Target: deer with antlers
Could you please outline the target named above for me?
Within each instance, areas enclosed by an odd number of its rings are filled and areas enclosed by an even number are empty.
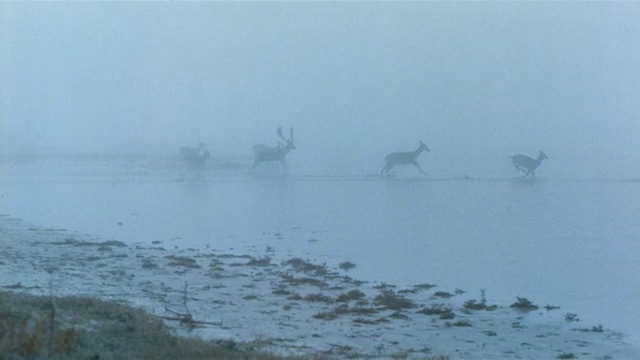
[[[530,173],[534,179],[535,177],[535,170],[541,163],[543,159],[548,159],[547,155],[543,151],[539,151],[538,159],[534,159],[528,156],[520,154],[509,157],[512,161],[515,168],[521,171],[525,174],[524,177],[527,177]]]
[[[423,151],[430,152],[429,147],[421,141],[418,141],[420,145],[418,149],[414,151],[404,152],[396,152],[388,154],[385,158],[385,163],[383,169],[382,167],[381,175],[386,173],[388,174],[392,167],[396,165],[405,165],[412,164],[419,169],[420,172],[425,175],[428,175],[422,168],[418,162],[417,163],[417,158]]]
[[[280,144],[275,147],[269,146],[262,144],[258,144],[252,147],[252,150],[254,154],[254,162],[250,169],[253,170],[258,165],[264,162],[276,161],[280,161],[284,170],[288,172],[288,165],[285,158],[290,151],[296,149],[294,142],[294,132],[292,126],[290,129],[289,139],[284,137],[282,128],[278,126],[277,133],[279,138],[285,141],[284,145]]]

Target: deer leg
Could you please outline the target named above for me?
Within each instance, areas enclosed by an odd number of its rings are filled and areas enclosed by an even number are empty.
[[[281,162],[282,166],[284,171],[288,172],[289,168],[288,170],[288,163],[287,165],[286,160],[283,159]]]
[[[259,163],[260,162],[256,160],[255,162],[254,160],[254,162],[249,169],[250,171],[254,169]]]
[[[526,170],[515,163],[514,162],[514,167],[518,170],[523,172],[524,173],[525,173],[524,177],[528,176],[529,172],[529,171]]]
[[[388,174],[391,169],[394,166],[388,162],[387,162],[383,168],[381,172],[381,177],[384,174]]]
[[[420,165],[417,161],[417,160],[412,161],[413,165],[417,167],[422,174],[427,175],[428,175],[422,168]]]

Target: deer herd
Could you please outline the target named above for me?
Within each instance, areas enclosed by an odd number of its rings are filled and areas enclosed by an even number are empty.
[[[286,161],[286,157],[289,152],[296,149],[294,142],[294,131],[292,126],[290,129],[288,138],[284,137],[282,128],[278,127],[276,132],[278,137],[285,142],[280,143],[276,146],[270,146],[262,144],[256,144],[251,149],[254,156],[254,161],[249,170],[253,170],[259,165],[266,162],[280,162],[284,171],[288,171],[288,165]],[[422,152],[430,152],[429,147],[423,142],[419,140],[419,147],[413,151],[389,153],[384,159],[384,165],[379,176],[388,175],[393,167],[399,165],[414,165],[423,175],[428,175],[422,168],[417,159]],[[536,159],[520,154],[509,157],[516,169],[523,172],[525,177],[531,176],[535,178],[535,169],[539,167],[543,159],[549,159],[544,152],[540,151]],[[196,150],[200,152],[201,148]]]

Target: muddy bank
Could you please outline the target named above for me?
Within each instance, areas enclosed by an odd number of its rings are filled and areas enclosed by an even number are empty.
[[[112,302],[105,302],[94,298],[41,296],[37,296],[11,291],[0,291],[0,359],[177,359],[277,359],[278,357],[255,351],[249,344],[238,344],[232,341],[204,341],[199,339],[174,336],[160,318],[148,314],[143,310]]]
[[[343,263],[336,269],[301,258],[281,259],[273,247],[254,254],[231,254],[208,250],[165,248],[162,243],[144,242],[126,244],[114,239],[102,239],[61,229],[33,227],[13,218],[0,218],[0,286],[3,291],[43,295],[92,297],[140,309],[182,336],[242,345],[246,349],[279,355],[320,356],[331,358],[361,357],[412,358],[448,357],[453,358],[558,358],[625,359],[640,358],[640,348],[626,343],[623,334],[615,333],[614,324],[586,324],[561,304],[540,304],[524,296],[488,304],[483,291],[485,284],[478,284],[478,289],[442,289],[430,282],[401,288],[388,284],[362,282],[349,276],[349,269],[358,264]]]

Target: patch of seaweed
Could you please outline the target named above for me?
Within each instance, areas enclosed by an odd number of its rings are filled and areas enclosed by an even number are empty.
[[[525,311],[526,312],[535,310],[539,308],[538,306],[534,304],[529,300],[525,298],[517,297],[517,301],[511,305],[509,307],[514,308],[521,311]]]
[[[428,290],[432,288],[438,286],[434,284],[432,284],[424,283],[426,284],[422,284],[414,285],[414,289],[419,290]]]
[[[257,267],[270,266],[271,264],[271,258],[269,257],[265,257],[261,258],[253,258],[246,263],[247,266],[253,266]]]
[[[436,305],[433,305],[429,308],[424,308],[416,312],[418,313],[431,316],[437,315],[441,319],[445,320],[446,319],[453,319],[455,316],[455,314],[451,308],[448,308]]]
[[[325,276],[329,273],[325,265],[317,265],[304,260],[300,258],[293,258],[289,260],[282,263],[282,265],[287,266],[291,266],[295,271],[313,275],[316,276]]]
[[[303,298],[305,301],[314,302],[321,302],[329,304],[333,303],[335,301],[329,296],[325,295],[321,293],[318,293],[314,294],[309,294]]]
[[[483,310],[492,311],[498,309],[497,305],[488,305],[487,306],[486,301],[482,300],[479,302],[474,299],[473,299],[466,301],[463,306],[464,308],[472,310]]]
[[[342,262],[339,264],[339,268],[345,271],[348,271],[356,267],[356,265],[355,264],[348,261],[344,261],[346,262]]]
[[[348,302],[354,300],[359,300],[365,298],[365,294],[361,291],[356,289],[343,294],[339,295],[336,300],[338,302]]]
[[[168,263],[168,266],[177,266],[189,268],[200,268],[202,267],[196,263],[198,262],[194,259],[189,257],[183,257],[174,255],[170,255],[165,257],[166,258],[171,260],[172,261]]]
[[[148,258],[144,258],[141,260],[142,268],[145,269],[155,269],[159,268],[158,264],[152,259]]]
[[[581,332],[591,332],[600,333],[604,332],[604,329],[602,325],[601,324],[597,326],[593,326],[592,328],[585,328],[577,329]]]
[[[555,358],[560,359],[574,359],[576,358],[574,354],[572,353],[564,353],[560,354]]]
[[[297,278],[293,276],[286,274],[282,276],[284,282],[285,282],[290,285],[294,286],[307,285],[323,288],[327,286],[327,283],[324,282],[313,278],[303,277],[305,278]]]
[[[467,319],[462,319],[453,323],[452,325],[458,327],[471,327],[472,325],[471,321]]]
[[[580,321],[577,314],[573,313],[566,313],[565,316],[565,320],[568,322]]]
[[[79,247],[86,246],[107,247],[128,247],[125,243],[115,240],[111,240],[100,242],[81,241],[70,237],[71,238],[66,238],[62,241],[51,242],[48,244],[55,245],[67,245]]]
[[[446,298],[450,298],[454,296],[454,295],[448,292],[440,291],[438,291],[433,294],[433,297]]]
[[[330,311],[323,312],[313,315],[314,318],[324,320],[333,320],[342,315],[354,315],[359,316],[372,315],[378,312],[376,309],[368,307],[362,307],[358,306],[354,307],[350,307],[346,304],[343,304],[336,307]]]
[[[387,289],[381,291],[379,295],[374,298],[374,304],[390,310],[398,310],[411,308],[415,307],[415,303],[412,300],[398,294],[396,294],[393,290]]]

